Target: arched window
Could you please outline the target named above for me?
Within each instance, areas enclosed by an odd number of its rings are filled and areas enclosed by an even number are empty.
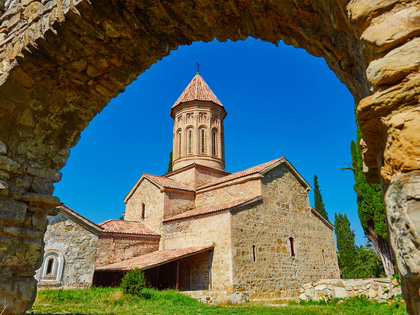
[[[256,262],[256,245],[252,245],[252,252],[253,262]]]
[[[217,152],[218,152],[217,148],[218,144],[218,133],[217,129],[213,129],[212,132],[212,154],[213,156],[217,156]]]
[[[61,283],[64,267],[64,255],[57,249],[50,249],[45,251],[42,267],[37,271],[35,278],[42,284],[45,285],[56,285]]]
[[[145,218],[145,214],[146,208],[144,203],[142,203],[142,210],[141,217],[143,221]]]
[[[200,151],[202,155],[203,154],[205,153],[205,131],[203,128],[200,133],[200,139],[201,137],[200,141],[201,149]]]
[[[183,131],[179,130],[177,132],[177,149],[178,157],[179,157],[183,154],[181,152],[182,148],[182,141],[181,143],[182,137],[182,132]]]
[[[188,129],[187,134],[187,150],[188,154],[192,154],[193,148],[193,131],[192,129]]]

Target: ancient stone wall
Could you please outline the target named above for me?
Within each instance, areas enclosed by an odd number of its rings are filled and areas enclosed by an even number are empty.
[[[46,278],[41,277],[42,270],[47,262],[45,260],[36,277],[41,280],[38,285],[42,287],[77,288],[85,288],[90,287],[92,283],[95,265],[96,248],[98,241],[98,234],[87,229],[71,219],[61,211],[57,216],[48,216],[49,224],[45,236],[45,252],[53,251],[64,256],[62,275],[60,279],[54,279],[51,281]]]
[[[210,273],[212,290],[224,290],[232,284],[231,253],[230,213],[226,212],[215,215],[210,215],[175,221],[167,222],[163,224],[161,245],[161,249],[167,249],[188,247],[214,245],[214,253],[212,258],[211,275]]]
[[[406,264],[411,258],[420,256],[420,232],[416,224],[419,216],[419,197],[410,193],[404,194],[405,186],[418,187],[420,135],[419,95],[419,59],[418,38],[420,31],[418,20],[420,5],[418,1],[389,0],[385,1],[358,0],[350,1],[324,0],[255,2],[250,0],[226,1],[199,1],[195,0],[169,1],[61,0],[33,1],[9,0],[0,21],[0,60],[0,142],[0,227],[1,231],[0,280],[0,309],[7,303],[5,314],[22,314],[35,298],[34,272],[42,262],[42,236],[46,227],[46,215],[60,202],[51,196],[54,190],[53,183],[60,180],[60,171],[80,137],[80,133],[103,107],[140,74],[180,45],[190,44],[194,41],[227,40],[242,40],[250,36],[274,43],[284,40],[288,44],[306,49],[312,55],[325,57],[327,63],[341,81],[346,84],[358,104],[357,113],[363,135],[364,157],[370,180],[382,183],[383,190],[391,189],[386,198],[390,232],[397,263],[403,278],[403,291],[410,314],[420,314],[420,264]]]
[[[211,289],[210,273],[211,263],[213,253],[208,251],[182,259],[180,266],[180,291],[186,291],[207,290]]]
[[[195,206],[195,198],[194,194],[190,192],[185,192],[167,191],[163,194],[165,195],[164,200],[165,207],[164,214],[164,218],[168,218],[184,212],[193,209]]]
[[[251,300],[268,300],[296,298],[299,294],[299,289],[302,284],[324,278],[334,278],[339,277],[338,263],[335,248],[333,230],[323,222],[310,211],[307,191],[283,163],[282,164],[264,175],[262,192],[263,200],[259,205],[243,209],[233,213],[232,220],[233,271],[235,292],[246,292]]]
[[[392,281],[387,278],[374,278],[372,279],[324,279],[317,282],[304,284],[300,289],[299,300],[305,300],[303,301],[311,300],[315,301],[324,300],[331,298],[348,298],[358,296],[364,296],[371,300],[381,302],[385,302],[394,295],[395,296],[401,294],[401,289],[396,281]]]
[[[221,185],[215,186],[216,188],[211,187],[202,189],[197,191],[196,198],[196,208],[201,207],[218,204],[229,202],[239,199],[248,197],[257,196],[261,194],[261,184],[259,178],[255,179],[246,181],[242,178],[238,180],[232,181],[227,184],[229,185]]]
[[[164,195],[156,185],[145,179],[141,183],[134,193],[126,203],[126,210],[124,214],[124,219],[130,221],[142,221],[154,229],[159,232],[161,227],[161,223],[164,213]],[[144,209],[145,209],[144,213],[145,219],[142,219],[142,214],[143,208],[142,204],[145,205]]]
[[[118,262],[148,253],[159,249],[160,237],[125,235],[120,235],[109,233],[100,233],[96,252],[95,267],[100,267],[109,264]]]

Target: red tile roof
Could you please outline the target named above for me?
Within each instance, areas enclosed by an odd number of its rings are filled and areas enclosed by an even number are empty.
[[[213,246],[203,246],[201,247],[193,247],[178,249],[173,249],[156,251],[151,253],[140,256],[116,263],[111,264],[100,267],[95,269],[95,271],[103,272],[106,271],[110,272],[127,271],[137,268],[144,270],[159,266],[169,262],[206,251],[213,249]]]
[[[233,201],[220,204],[203,207],[194,209],[172,217],[167,219],[163,220],[164,223],[182,219],[199,216],[213,213],[225,210],[231,209],[231,208],[251,203],[262,199],[262,195],[257,195],[259,196],[254,196],[240,199]]]
[[[181,190],[194,192],[194,189],[176,181],[170,178],[153,175],[145,173],[142,175],[164,188],[176,189]]]
[[[189,84],[185,89],[177,100],[172,107],[173,108],[179,104],[185,102],[198,100],[201,101],[210,101],[214,103],[223,107],[222,103],[220,101],[213,92],[201,76],[201,75],[197,73]]]
[[[99,224],[100,227],[102,227],[104,232],[109,233],[128,234],[137,235],[160,236],[160,234],[156,231],[142,222],[137,221],[115,220],[108,220]]]
[[[271,166],[275,163],[282,160],[286,160],[284,159],[286,158],[282,157],[277,159],[249,168],[245,170],[241,171],[222,177],[202,186],[198,187],[197,190],[199,190],[226,182],[233,180],[250,175],[258,173]]]

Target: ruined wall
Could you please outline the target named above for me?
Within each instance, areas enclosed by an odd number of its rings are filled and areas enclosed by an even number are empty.
[[[214,290],[224,290],[232,284],[231,251],[230,212],[225,212],[215,215],[211,215],[164,223],[162,231],[161,249],[167,249],[188,247],[214,245],[214,253],[212,258],[211,273],[211,288]]]
[[[324,278],[339,278],[338,260],[336,256],[333,231],[310,212],[307,192],[285,165],[282,164],[265,174],[262,180],[263,186],[263,201],[257,205],[248,207],[233,213],[232,218],[232,235],[234,287],[236,292],[248,292],[250,300],[275,299],[288,299],[297,297],[302,284]],[[290,237],[294,238],[294,257],[291,252]]]
[[[159,188],[148,180],[144,179],[134,193],[126,203],[126,210],[124,214],[124,219],[130,221],[142,221],[160,233],[161,223],[164,213],[164,193],[161,193]],[[142,204],[146,205],[145,206],[145,218],[146,219],[142,220]]]
[[[196,198],[196,208],[201,207],[218,204],[224,203],[232,201],[243,198],[249,197],[256,196],[261,194],[261,184],[259,179],[255,179],[244,182],[218,188],[209,190],[205,189],[197,191]],[[234,182],[239,182],[237,181],[231,181]]]
[[[140,74],[180,45],[190,44],[194,41],[229,40],[242,40],[250,36],[274,43],[281,41],[305,49],[312,55],[324,57],[329,66],[349,89],[359,104],[357,111],[365,145],[364,157],[370,179],[379,183],[381,177],[384,191],[393,188],[387,196],[391,239],[398,266],[403,277],[403,290],[410,314],[420,314],[420,264],[405,264],[412,257],[420,256],[420,233],[417,225],[419,214],[419,198],[403,194],[407,185],[419,186],[416,170],[420,170],[419,95],[418,37],[420,33],[418,21],[420,2],[399,0],[379,1],[362,0],[348,1],[327,0],[254,2],[249,0],[231,1],[157,1],[71,0],[28,1],[16,0],[9,3],[0,19],[0,120],[0,178],[1,182],[0,217],[1,240],[0,271],[0,309],[7,303],[5,314],[22,314],[35,299],[34,273],[42,261],[42,235],[46,230],[46,215],[60,202],[52,196],[54,183],[60,180],[60,171],[69,156],[69,149],[77,143],[80,133],[103,107]]]
[[[164,213],[164,218],[168,218],[184,212],[193,209],[195,206],[195,198],[194,194],[190,193],[186,193],[173,191],[166,191],[164,199],[165,208]]]
[[[70,219],[61,211],[57,216],[48,216],[49,224],[44,238],[45,244],[45,252],[52,251],[58,252],[64,256],[64,261],[61,279],[56,279],[59,281],[49,281],[42,278],[38,285],[41,287],[79,288],[85,288],[90,287],[92,283],[95,265],[96,248],[98,241],[98,234],[88,230],[76,222]],[[40,274],[46,262],[44,262],[37,274],[37,278],[40,279]]]
[[[95,261],[95,267],[100,267],[109,264],[122,261],[128,259],[145,254],[146,254],[159,249],[159,245],[160,237],[124,235],[117,235],[109,233],[101,233],[99,236]]]

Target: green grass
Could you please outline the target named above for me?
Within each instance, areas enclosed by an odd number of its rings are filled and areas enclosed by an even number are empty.
[[[129,315],[140,314],[178,315],[199,314],[205,315],[210,314],[264,315],[273,314],[302,315],[316,314],[370,315],[401,315],[406,314],[403,304],[394,304],[392,312],[389,305],[385,303],[375,303],[359,298],[348,299],[338,305],[336,300],[329,302],[310,302],[271,306],[249,303],[239,305],[207,306],[191,298],[171,290],[161,291],[150,289],[144,290],[143,297],[132,296],[123,294],[119,288],[94,288],[83,290],[47,290],[39,291],[34,306],[27,314],[100,314],[110,315],[115,314]]]

